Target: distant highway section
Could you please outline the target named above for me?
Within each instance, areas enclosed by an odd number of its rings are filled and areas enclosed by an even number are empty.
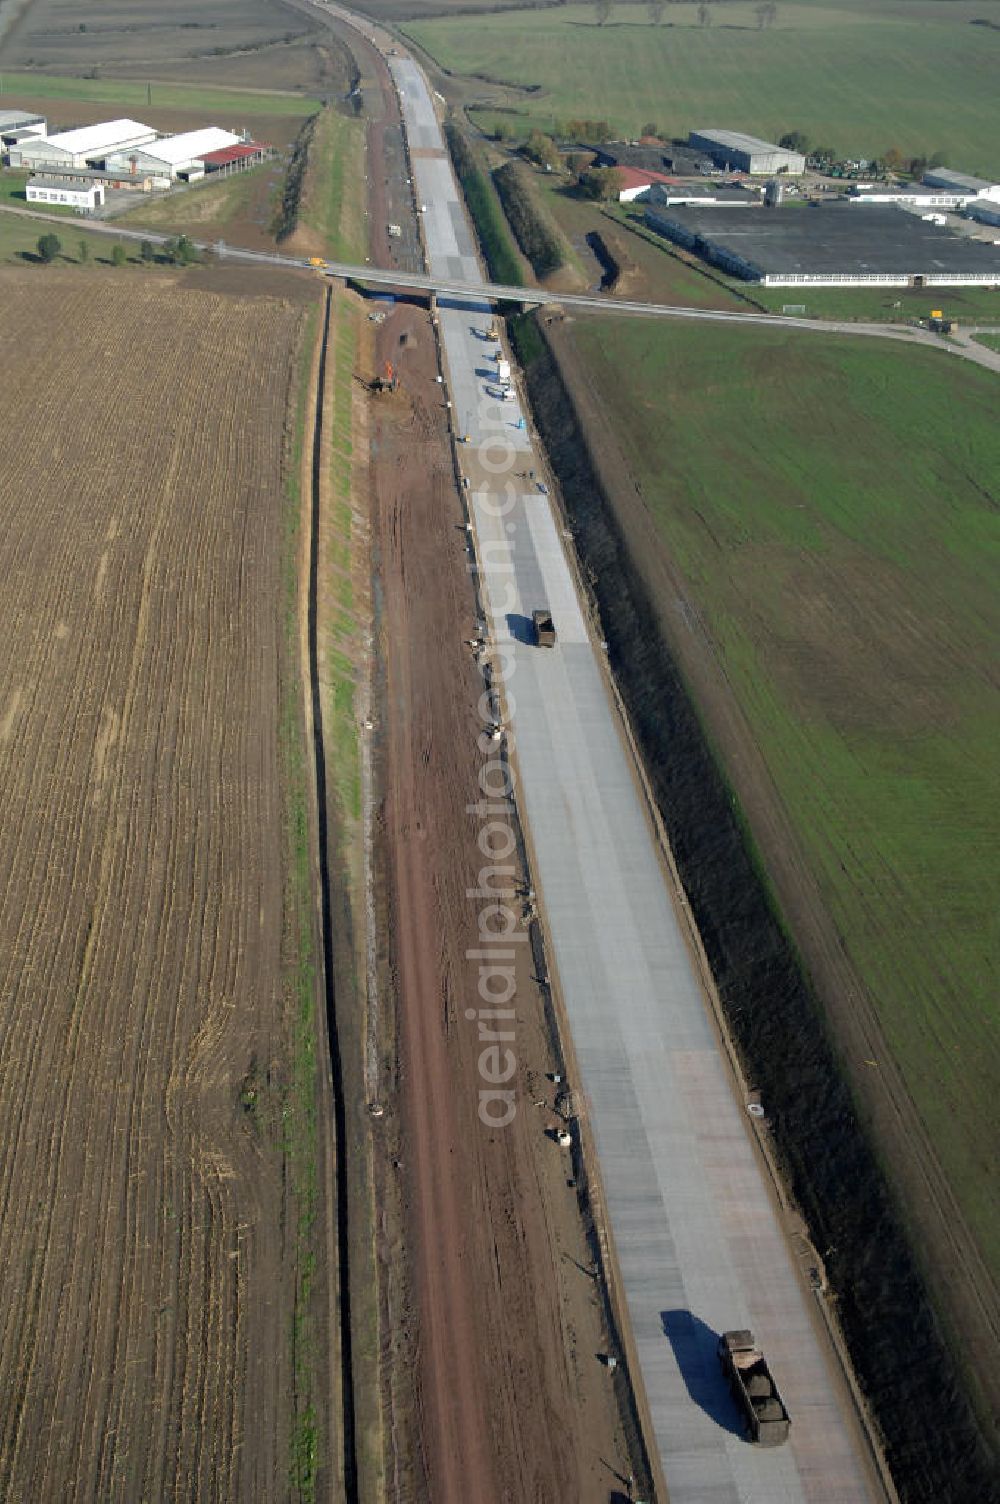
[[[774,1201],[710,1020],[708,1004],[678,920],[635,768],[567,558],[557,513],[536,477],[545,473],[519,401],[499,400],[490,309],[481,280],[481,298],[440,296],[438,306],[448,381],[493,637],[508,657],[508,733],[516,763],[519,806],[529,836],[550,954],[572,1037],[586,1112],[596,1147],[615,1253],[656,1453],[671,1504],[856,1504],[878,1497],[864,1445],[812,1307],[813,1298],[793,1264]],[[396,45],[389,61],[401,101],[431,274],[437,286],[474,286],[481,276],[473,241],[424,74]],[[749,1444],[715,1352],[722,1330],[752,1328],[769,1360],[793,1419],[789,1444],[769,1449]],[[532,642],[530,614],[543,606],[553,612],[557,645],[543,649]],[[512,468],[498,474],[505,445]]]

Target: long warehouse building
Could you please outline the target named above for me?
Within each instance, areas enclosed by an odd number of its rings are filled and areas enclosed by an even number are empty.
[[[797,175],[805,172],[805,159],[804,155],[742,132],[711,128],[690,132],[689,145],[703,152],[718,165],[726,169],[740,171],[753,175],[771,175],[779,173]]]
[[[10,150],[10,165],[27,167],[54,166],[65,168],[82,168],[95,164],[103,164],[109,155],[130,148],[144,145],[155,140],[157,133],[153,128],[127,118],[114,120],[20,142]]]
[[[123,174],[151,174],[155,184],[165,181],[202,176],[204,172],[203,158],[208,154],[241,144],[241,137],[221,128],[207,127],[171,136],[163,137],[139,146],[114,152],[107,159],[107,168]]]
[[[773,208],[740,215],[712,208],[647,208],[645,216],[647,226],[731,275],[750,282],[779,287],[832,286],[1000,286],[1000,252],[992,246],[950,232],[898,206],[877,206],[854,212],[844,203],[812,208]]]

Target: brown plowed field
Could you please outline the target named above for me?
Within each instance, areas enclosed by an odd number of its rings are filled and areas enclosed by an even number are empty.
[[[285,459],[288,406],[311,286],[282,297],[222,297],[165,280],[1,271],[7,377],[0,471],[0,1033],[0,1240],[5,1251],[0,1310],[0,1495],[5,1501],[287,1498],[294,1416],[291,1342],[296,1240],[282,1135],[292,1010],[284,979],[284,828],[278,710],[283,668]]]

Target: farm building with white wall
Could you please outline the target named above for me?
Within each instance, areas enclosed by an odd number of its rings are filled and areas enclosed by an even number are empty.
[[[104,204],[105,188],[101,183],[76,177],[66,178],[49,176],[42,178],[30,178],[26,185],[26,198],[29,203],[52,204],[63,204],[85,211],[91,211]]]
[[[689,185],[681,184],[672,185],[668,182],[655,184],[650,188],[643,201],[653,205],[665,207],[688,205],[694,207],[736,207],[759,206],[765,201],[759,189],[749,189],[741,186],[693,184]]]
[[[619,187],[617,197],[620,202],[631,202],[649,191],[654,184],[670,184],[673,180],[661,172],[642,169],[629,166],[619,166],[614,169],[618,175]]]
[[[713,128],[690,132],[689,145],[704,153],[720,166],[754,175],[773,175],[778,173],[798,175],[805,171],[805,155],[744,133]]]
[[[220,128],[208,127],[158,139],[131,149],[116,151],[107,158],[106,167],[123,175],[148,173],[156,180],[172,180],[202,176],[204,172],[203,159],[205,155],[240,144],[241,137]]]
[[[94,163],[103,163],[109,154],[155,141],[156,131],[130,118],[110,121],[20,142],[10,150],[10,165],[30,168],[40,165],[82,168]]]

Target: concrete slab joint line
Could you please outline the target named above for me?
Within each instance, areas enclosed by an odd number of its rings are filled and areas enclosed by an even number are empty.
[[[471,526],[471,562],[493,645],[506,666],[501,676],[505,729],[516,776],[518,810],[540,899],[547,946],[583,1100],[612,1247],[608,1267],[627,1321],[626,1350],[657,1474],[662,1470],[671,1504],[851,1504],[884,1497],[813,1301],[795,1266],[775,1197],[713,1027],[696,941],[673,909],[666,843],[649,810],[558,522],[517,394],[498,396],[489,303],[465,293],[438,296],[438,335],[450,402],[453,459]],[[716,1359],[718,1333],[747,1326],[756,1332],[793,1417],[788,1445],[765,1449],[748,1444]],[[447,156],[410,153],[431,275],[482,285],[475,248]],[[444,149],[426,79],[411,58],[388,56],[411,148]],[[530,613],[543,605],[551,611],[558,635],[554,648],[535,646]]]

